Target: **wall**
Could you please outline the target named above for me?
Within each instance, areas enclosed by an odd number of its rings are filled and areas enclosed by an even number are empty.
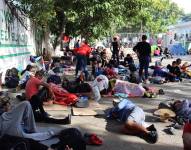
[[[22,16],[18,11],[19,16],[22,17],[23,22],[27,28],[23,27],[16,17],[15,16],[11,14],[9,7],[5,4],[4,0],[0,0],[0,71],[6,72],[6,69],[14,67],[18,68],[20,70],[26,67],[26,66],[29,62],[29,56],[35,52],[34,35],[31,27],[30,20],[24,16]]]

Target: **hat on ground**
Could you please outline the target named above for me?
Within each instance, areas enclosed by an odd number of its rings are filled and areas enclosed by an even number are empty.
[[[165,121],[169,119],[170,118],[172,118],[176,116],[175,112],[172,111],[172,110],[165,108],[161,108],[163,109],[159,109],[154,112],[154,115],[159,116],[161,121]]]

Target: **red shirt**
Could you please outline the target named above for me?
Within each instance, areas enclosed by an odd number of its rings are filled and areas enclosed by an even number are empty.
[[[76,54],[87,56],[89,55],[91,51],[91,47],[90,46],[86,44],[82,44],[79,48],[75,48],[74,50]]]
[[[41,80],[39,80],[39,79],[35,77],[31,77],[27,82],[25,89],[26,98],[29,100],[30,100],[32,96],[37,94],[39,90],[39,85],[40,87]]]

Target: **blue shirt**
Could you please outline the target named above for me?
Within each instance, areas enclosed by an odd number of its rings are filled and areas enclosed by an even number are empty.
[[[111,117],[113,113],[116,115],[116,119],[118,119],[120,121],[125,122],[128,118],[131,113],[135,107],[136,105],[129,100],[127,99],[122,99],[120,103],[116,106],[110,110],[109,115]]]

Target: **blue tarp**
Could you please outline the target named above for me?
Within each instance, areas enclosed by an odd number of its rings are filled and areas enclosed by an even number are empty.
[[[179,44],[175,44],[171,45],[169,49],[172,55],[186,55],[187,53],[186,49],[183,47],[181,43],[177,43]]]

